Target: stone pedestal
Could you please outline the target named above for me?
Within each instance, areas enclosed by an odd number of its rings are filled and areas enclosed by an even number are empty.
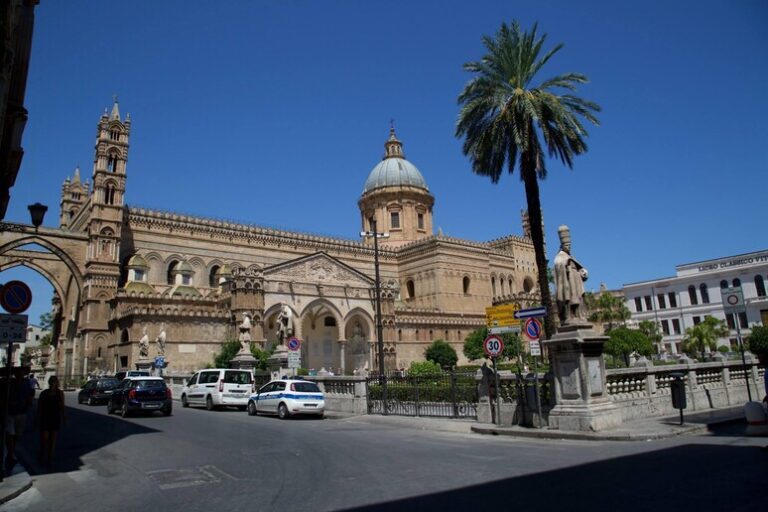
[[[229,363],[230,367],[235,369],[239,369],[252,371],[256,368],[257,360],[250,352],[240,351]]]
[[[146,371],[151,372],[154,366],[154,362],[147,358],[140,358],[135,364],[136,370],[142,371]]]
[[[272,375],[272,378],[279,378],[285,375],[293,375],[293,369],[288,369],[288,350],[286,346],[282,344],[278,344],[273,353],[268,360],[268,367]]]
[[[549,414],[549,428],[564,430],[587,431],[601,431],[621,425],[621,415],[608,396],[606,382],[606,370],[603,356],[603,346],[608,337],[596,334],[590,323],[563,326],[557,334],[544,342],[549,352],[553,366],[556,404]]]

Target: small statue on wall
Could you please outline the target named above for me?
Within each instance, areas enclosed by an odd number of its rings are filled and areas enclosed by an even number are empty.
[[[240,352],[245,352],[250,351],[250,347],[251,337],[250,332],[252,325],[250,315],[243,313],[243,318],[242,322],[239,326],[239,332]]]
[[[277,329],[276,333],[279,345],[284,345],[286,341],[294,335],[293,313],[289,306],[283,304],[277,318]]]
[[[561,325],[573,324],[585,319],[583,303],[584,299],[584,287],[583,283],[588,277],[587,269],[571,256],[571,235],[568,227],[562,224],[558,229],[558,233],[561,243],[561,247],[554,261],[554,278],[555,282],[557,307]]]

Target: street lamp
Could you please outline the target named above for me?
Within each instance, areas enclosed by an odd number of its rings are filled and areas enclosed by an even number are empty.
[[[36,231],[37,231],[40,225],[42,225],[45,214],[47,211],[48,207],[38,202],[27,206],[30,213],[32,223]]]
[[[388,238],[390,233],[378,232],[376,218],[370,218],[370,231],[361,231],[360,235],[363,237],[373,237],[374,241],[375,288],[376,325],[377,335],[377,343],[379,358],[378,362],[380,383],[382,387],[382,395],[383,413],[387,415],[386,399],[387,401],[387,389],[384,365],[384,357],[383,328],[381,310],[380,284],[378,238]]]

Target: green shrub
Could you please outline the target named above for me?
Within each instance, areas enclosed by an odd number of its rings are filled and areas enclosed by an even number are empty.
[[[424,376],[428,376],[441,375],[442,370],[439,364],[432,361],[427,361],[419,362],[415,361],[411,363],[408,371],[408,375],[413,377]]]
[[[730,347],[729,347],[725,345],[722,345],[717,348],[717,349],[721,354],[725,354],[729,352],[730,352]]]
[[[768,354],[768,327],[761,325],[756,325],[752,327],[750,336],[747,339],[747,346],[750,351],[755,354]]]
[[[449,369],[454,367],[459,359],[454,348],[444,340],[438,339],[433,342],[425,351],[425,358],[429,361],[436,362],[442,369]]]

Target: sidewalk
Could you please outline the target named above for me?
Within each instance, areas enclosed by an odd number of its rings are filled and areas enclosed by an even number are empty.
[[[481,434],[504,435],[533,438],[552,439],[627,441],[643,441],[668,438],[688,434],[701,434],[707,432],[710,426],[721,424],[745,421],[743,406],[735,407],[684,414],[684,422],[681,426],[679,415],[653,418],[646,418],[625,423],[618,428],[597,432],[566,431],[551,429],[545,427],[540,429],[514,426],[499,426],[484,424],[477,424],[472,427],[472,431]]]
[[[13,499],[32,487],[33,480],[21,463],[17,463],[14,467],[12,475],[6,476],[0,484],[0,506]]]

